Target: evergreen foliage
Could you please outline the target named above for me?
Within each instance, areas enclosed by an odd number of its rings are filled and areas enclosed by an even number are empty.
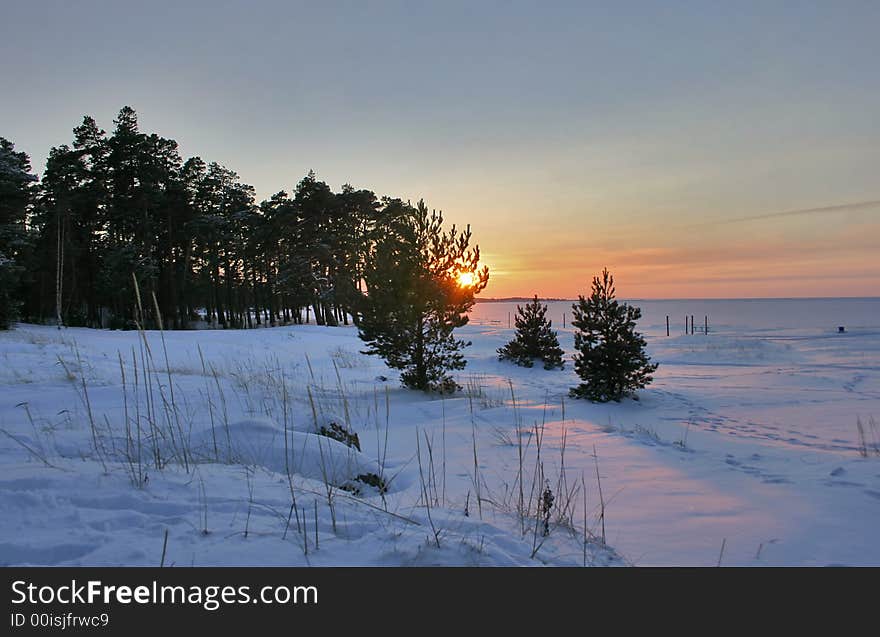
[[[0,330],[7,330],[18,317],[18,312],[20,304],[16,297],[15,293],[19,284],[22,268],[16,265],[14,261],[5,256],[3,252],[0,252]]]
[[[415,207],[397,200],[386,203],[383,229],[367,261],[364,276],[366,288],[358,307],[357,322],[360,338],[368,345],[364,353],[381,355],[390,367],[402,370],[401,379],[405,386],[426,391],[452,392],[459,388],[448,372],[464,368],[466,361],[460,351],[470,343],[454,338],[453,330],[468,323],[467,312],[474,304],[474,296],[486,286],[489,274],[487,268],[478,269],[479,247],[470,248],[471,232],[469,227],[460,234],[455,227],[444,231],[442,213],[430,212],[422,200]],[[473,283],[467,286],[459,285],[459,275],[464,272],[473,273]]]
[[[498,350],[499,360],[510,360],[518,365],[531,368],[536,358],[542,360],[545,369],[562,368],[564,364],[563,357],[563,351],[559,345],[557,334],[552,328],[552,322],[546,318],[547,306],[541,303],[536,294],[534,299],[523,307],[517,304],[517,313],[515,318],[516,332],[514,339]]]
[[[597,402],[618,401],[650,383],[657,365],[651,363],[645,351],[645,339],[635,330],[636,322],[641,316],[640,308],[618,302],[615,298],[614,281],[607,269],[603,269],[602,278],[594,277],[590,298],[579,297],[579,301],[573,305],[576,353],[574,357],[575,371],[584,382],[570,391],[572,396]]]
[[[26,221],[32,202],[33,189],[32,185],[36,178],[31,172],[30,160],[27,154],[15,151],[14,143],[0,136],[0,329],[7,329],[17,319],[20,306],[21,287],[27,282],[23,277],[25,271],[24,264],[30,253],[31,243],[26,228]]]
[[[365,286],[365,271],[388,227],[386,221],[399,215],[402,202],[344,184],[338,193],[310,172],[293,187],[257,204],[254,189],[229,168],[198,157],[182,158],[176,141],[140,129],[136,111],[127,106],[120,110],[109,133],[88,115],[73,130],[71,142],[50,149],[40,184],[30,172],[29,158],[0,137],[0,301],[6,324],[18,306],[25,321],[39,322],[60,320],[65,325],[131,328],[135,314],[134,273],[142,296],[147,328],[158,324],[150,297],[155,294],[165,328],[182,330],[202,321],[211,327],[244,328],[309,321],[323,325],[347,324],[356,315]]]

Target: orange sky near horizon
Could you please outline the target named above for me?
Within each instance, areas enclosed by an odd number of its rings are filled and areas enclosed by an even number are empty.
[[[589,291],[592,278],[606,266],[614,275],[621,298],[880,296],[880,73],[880,2],[556,2],[551,10],[536,2],[325,3],[189,1],[77,3],[33,0],[4,6],[7,28],[0,49],[14,63],[0,66],[3,85],[13,88],[0,102],[1,132],[42,171],[50,148],[71,141],[71,130],[89,113],[107,130],[123,104],[137,109],[141,130],[177,140],[183,157],[198,156],[230,167],[264,200],[283,188],[289,192],[310,170],[336,190],[347,184],[443,210],[447,224],[470,225],[491,275],[482,297],[572,297]]]
[[[490,267],[490,283],[480,296],[484,298],[529,297],[573,298],[589,292],[592,279],[606,266],[614,276],[619,298],[723,298],[880,296],[880,258],[878,252],[880,221],[875,220],[879,209],[850,214],[846,224],[839,224],[841,215],[828,214],[818,220],[793,217],[750,220],[689,229],[649,227],[640,232],[636,230],[610,232],[611,239],[572,238],[539,238],[507,233],[508,246],[494,245],[491,235],[473,236],[481,246],[482,262]],[[791,241],[791,234],[800,235],[797,241]],[[631,233],[627,241],[621,235]]]

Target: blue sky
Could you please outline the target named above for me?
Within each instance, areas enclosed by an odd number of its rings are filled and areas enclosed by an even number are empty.
[[[347,182],[389,195],[424,199],[457,224],[470,223],[494,274],[486,295],[541,294],[566,297],[583,290],[601,266],[611,268],[625,297],[880,295],[880,204],[880,149],[880,2],[470,2],[180,2],[36,2],[3,2],[0,131],[42,167],[49,147],[70,141],[72,129],[87,112],[108,130],[119,107],[129,104],[139,112],[142,128],[178,140],[185,155],[198,155],[233,168],[264,197],[295,184],[310,168],[335,188]],[[748,219],[818,207],[826,211]]]

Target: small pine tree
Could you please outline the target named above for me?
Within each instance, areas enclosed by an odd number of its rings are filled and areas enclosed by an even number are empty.
[[[586,398],[595,402],[617,401],[650,383],[657,365],[651,363],[645,351],[646,341],[635,330],[636,321],[641,317],[641,309],[616,301],[613,279],[607,269],[603,269],[602,278],[594,277],[591,296],[587,299],[579,295],[579,301],[573,305],[576,353],[574,357],[575,371],[584,382],[571,390],[570,394],[577,398]]]
[[[458,385],[448,372],[465,368],[466,362],[461,350],[471,343],[454,337],[453,330],[468,323],[467,313],[475,301],[474,297],[488,284],[488,267],[478,268],[479,246],[470,247],[471,231],[469,225],[463,233],[454,227],[444,231],[442,214],[429,211],[424,202],[420,200],[416,207],[400,202],[392,204],[396,212],[387,220],[367,262],[364,275],[366,290],[356,308],[355,319],[360,338],[369,346],[362,353],[381,355],[390,367],[401,370],[401,381],[408,388],[445,393],[457,391]],[[471,273],[472,281],[466,285],[461,283],[461,273]]]
[[[546,318],[547,306],[539,302],[536,294],[534,299],[523,307],[517,305],[517,315],[515,319],[517,331],[513,340],[503,347],[498,349],[499,360],[510,360],[518,365],[526,367],[532,367],[535,359],[542,359],[545,369],[562,368],[564,364],[563,359],[563,350],[560,348],[556,332],[551,329],[553,323]]]

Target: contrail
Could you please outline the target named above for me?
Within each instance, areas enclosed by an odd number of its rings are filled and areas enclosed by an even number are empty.
[[[787,211],[754,215],[698,224],[695,225],[718,225],[777,218],[825,213],[833,213],[873,208],[880,207],[880,200],[865,201],[819,207],[799,209]]]

